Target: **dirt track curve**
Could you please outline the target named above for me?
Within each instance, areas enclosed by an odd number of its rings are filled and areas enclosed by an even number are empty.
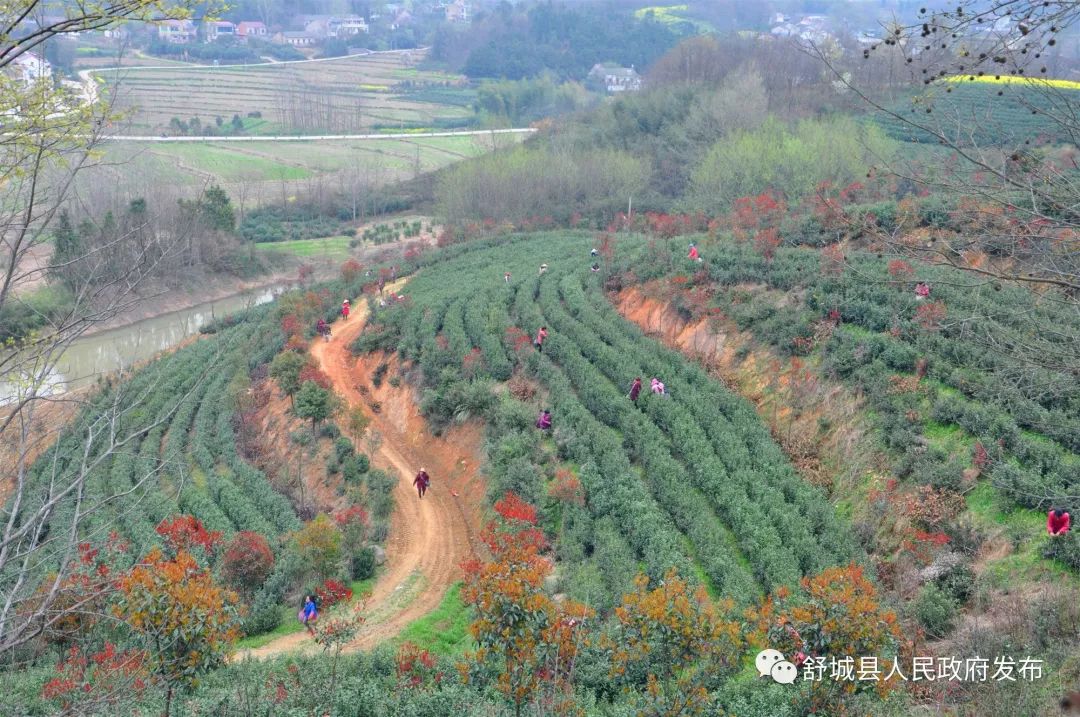
[[[361,406],[371,419],[370,427],[379,432],[383,438],[373,464],[400,477],[394,489],[395,507],[386,544],[386,560],[365,608],[366,621],[358,638],[345,651],[365,650],[394,637],[408,624],[438,607],[448,587],[461,578],[460,563],[473,556],[485,489],[479,474],[480,427],[456,428],[442,437],[431,436],[404,381],[397,390],[384,384],[381,411],[375,415],[359,390],[371,368],[351,354],[349,346],[363,328],[367,312],[366,302],[358,301],[351,319],[332,324],[332,341],[315,340],[310,353],[333,381],[335,392],[351,406]],[[314,652],[319,646],[303,631],[279,638],[259,648],[240,652],[235,656],[262,658],[289,652]],[[432,477],[432,485],[423,500],[419,500],[411,480],[422,465]]]

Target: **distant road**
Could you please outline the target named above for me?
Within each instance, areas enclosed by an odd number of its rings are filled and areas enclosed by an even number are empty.
[[[336,62],[363,57],[367,57],[383,55],[408,55],[427,52],[429,47],[411,48],[412,49],[378,51],[368,50],[358,53],[334,57],[279,61],[272,58],[261,57],[267,62],[235,64],[203,64],[174,61],[170,64],[122,66],[90,68],[79,72],[89,74],[111,72],[121,72],[149,70],[164,70],[177,69],[199,71],[209,71],[225,69],[247,69],[269,67],[287,67],[291,65]],[[140,57],[146,57],[140,53]]]
[[[172,136],[168,137],[141,135],[110,135],[102,138],[107,141],[144,142],[214,142],[265,142],[270,141],[285,142],[331,140],[380,140],[475,136],[484,136],[508,134],[530,134],[536,132],[534,127],[502,129],[411,133],[313,135],[234,136],[209,137],[205,136]]]

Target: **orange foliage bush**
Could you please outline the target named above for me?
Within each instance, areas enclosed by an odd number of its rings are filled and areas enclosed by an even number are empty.
[[[810,664],[819,659],[853,657],[857,664],[862,657],[878,657],[882,678],[889,674],[892,660],[886,658],[897,654],[901,633],[895,613],[882,607],[878,600],[876,586],[865,576],[862,566],[853,564],[829,568],[816,576],[802,578],[803,594],[794,594],[783,587],[746,615],[758,626],[754,638],[760,646],[776,649],[789,656],[803,653]],[[808,680],[807,711],[815,714],[846,715],[848,697],[856,692],[876,691],[882,696],[896,687],[897,678],[849,681],[828,679],[823,680]]]
[[[605,637],[601,645],[612,652],[610,678],[620,682],[634,666],[644,666],[647,672],[647,687],[644,694],[637,694],[639,714],[690,715],[706,714],[712,704],[708,693],[717,685],[717,680],[737,668],[745,646],[742,625],[737,621],[724,618],[732,609],[732,602],[712,603],[702,586],[693,591],[687,581],[671,571],[650,591],[648,578],[640,574],[635,580],[635,591],[625,595],[615,612],[618,623],[615,633]]]
[[[463,601],[474,608],[476,617],[469,630],[480,647],[458,665],[462,679],[474,682],[495,673],[495,686],[513,706],[517,715],[545,687],[552,704],[570,705],[564,698],[571,690],[570,678],[579,648],[586,643],[582,624],[594,614],[589,608],[569,600],[557,603],[543,591],[543,582],[552,569],[552,563],[540,553],[547,546],[542,533],[536,526],[536,509],[509,491],[495,506],[500,518],[487,526],[482,537],[493,555],[490,563],[472,560],[463,565],[465,585],[462,591]]]
[[[217,585],[210,571],[201,565],[191,553],[181,548],[171,559],[157,547],[117,582],[121,596],[113,612],[137,634],[147,649],[147,669],[167,684],[166,713],[176,687],[194,685],[201,674],[221,664],[231,644],[237,638],[238,598],[236,594]]]
[[[548,493],[554,498],[562,502],[583,506],[585,502],[584,490],[578,478],[572,471],[565,469],[559,469],[556,473],[555,480]]]

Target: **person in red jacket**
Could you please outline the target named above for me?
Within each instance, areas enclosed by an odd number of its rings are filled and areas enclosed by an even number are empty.
[[[419,498],[422,499],[430,483],[430,477],[422,466],[414,479],[413,484],[417,489]]]
[[[642,387],[642,382],[640,377],[636,377],[633,382],[630,389],[628,396],[632,401],[636,401],[641,391]]]
[[[534,345],[537,350],[538,351],[542,352],[542,348],[543,342],[546,338],[548,334],[545,326],[541,326],[537,334],[534,341]]]
[[[347,320],[349,316],[350,308],[350,303],[348,299],[345,299],[342,304],[341,311],[341,315],[343,319]]]
[[[1048,514],[1047,525],[1048,533],[1052,536],[1063,536],[1070,530],[1071,517],[1069,513],[1059,508],[1057,509],[1051,509]]]
[[[549,430],[552,426],[552,421],[550,411],[551,410],[545,409],[539,415],[536,422],[536,427],[542,430]]]
[[[697,248],[695,244],[691,242],[689,249],[688,258],[693,261],[700,261],[700,256]]]

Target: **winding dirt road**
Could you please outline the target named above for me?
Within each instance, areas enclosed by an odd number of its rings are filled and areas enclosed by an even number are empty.
[[[359,300],[349,321],[334,322],[331,342],[315,340],[310,352],[333,382],[336,393],[351,406],[361,406],[371,419],[370,427],[383,437],[374,464],[400,478],[394,488],[395,507],[386,544],[386,561],[365,607],[366,622],[359,636],[345,651],[365,650],[397,635],[404,627],[438,607],[447,589],[461,578],[460,563],[474,556],[485,488],[479,474],[480,426],[458,427],[437,438],[428,432],[410,390],[403,381],[397,389],[384,383],[376,395],[383,407],[375,414],[358,387],[368,384],[367,378],[375,363],[370,359],[356,359],[347,348],[363,328],[367,313],[365,301]],[[287,652],[313,652],[319,647],[302,631],[275,640],[262,647],[237,653],[236,658],[263,658]],[[432,486],[421,501],[412,485],[413,477],[422,465],[432,477]]]

